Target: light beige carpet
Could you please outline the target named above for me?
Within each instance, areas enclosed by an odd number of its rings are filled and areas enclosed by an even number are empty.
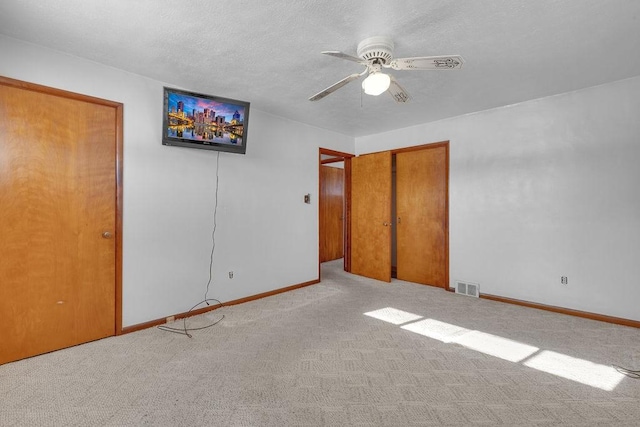
[[[226,319],[214,327],[193,333],[193,339],[154,328],[0,366],[0,426],[143,426],[220,426],[371,425],[398,426],[423,425],[493,425],[640,426],[640,381],[621,376],[609,366],[615,364],[637,369],[640,365],[640,330],[452,294],[439,289],[398,281],[386,284],[340,272],[340,262],[324,264],[320,284],[233,307],[227,307],[189,320],[189,326],[202,326],[224,314]]]

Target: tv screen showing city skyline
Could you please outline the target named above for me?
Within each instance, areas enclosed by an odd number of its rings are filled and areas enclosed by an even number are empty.
[[[230,99],[165,88],[164,116],[163,121],[164,129],[163,144],[170,145],[190,146],[209,149],[245,153],[246,129],[248,118],[249,103]]]

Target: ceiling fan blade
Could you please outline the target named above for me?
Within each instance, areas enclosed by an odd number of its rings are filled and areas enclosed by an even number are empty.
[[[410,58],[400,58],[392,60],[388,67],[398,70],[449,70],[460,69],[464,63],[464,59],[458,55],[449,55],[445,56],[418,57]]]
[[[339,89],[344,86],[350,82],[359,78],[363,73],[355,73],[346,77],[338,82],[318,93],[309,98],[310,101],[314,101],[319,100]]]
[[[365,61],[361,59],[344,53],[339,51],[324,51],[320,53],[327,55],[332,56],[339,58],[348,60],[362,64],[367,64],[367,61]]]
[[[411,99],[408,93],[396,80],[393,75],[390,75],[391,82],[389,87],[388,91],[395,101],[399,103],[405,103]]]

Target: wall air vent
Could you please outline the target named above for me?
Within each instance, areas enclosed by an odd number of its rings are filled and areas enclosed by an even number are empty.
[[[459,281],[456,281],[455,292],[459,294],[476,297],[479,297],[479,284],[475,283]]]

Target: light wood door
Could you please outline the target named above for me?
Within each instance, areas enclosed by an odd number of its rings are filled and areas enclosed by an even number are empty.
[[[440,145],[436,147],[396,154],[397,266],[397,279],[441,287],[448,287],[448,253],[447,220],[448,186],[447,181],[448,161],[447,146]]]
[[[320,191],[319,208],[320,230],[320,261],[324,262],[341,258],[344,256],[344,211],[345,206],[344,187],[344,169],[335,167],[325,166],[320,166]]]
[[[391,278],[391,197],[392,188],[391,175],[392,162],[391,151],[360,156],[352,159],[351,170],[352,183],[351,230],[351,272],[360,275],[383,281],[389,282]]]
[[[115,334],[116,244],[116,114],[115,108],[28,89],[0,84],[0,312],[2,319],[0,363],[11,361],[94,340]]]

